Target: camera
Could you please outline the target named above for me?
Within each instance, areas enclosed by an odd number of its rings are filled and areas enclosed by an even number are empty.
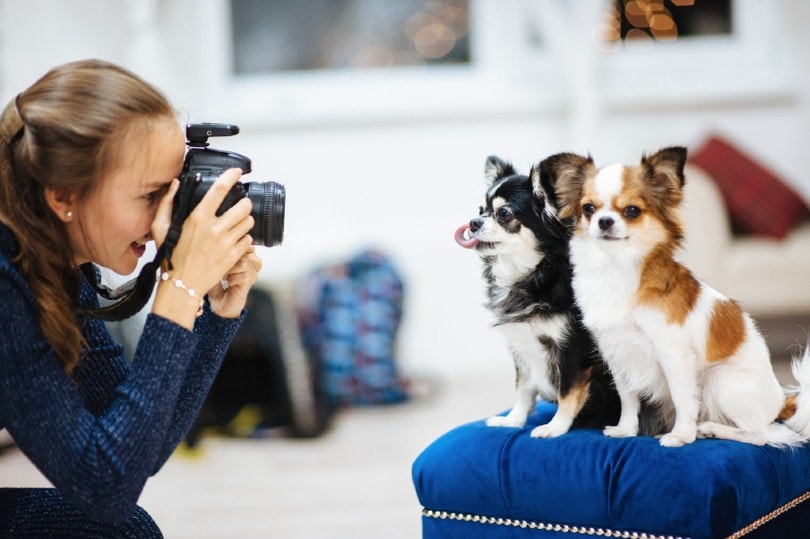
[[[186,136],[188,149],[180,177],[180,187],[175,197],[173,222],[184,221],[210,188],[215,180],[226,170],[232,168],[240,168],[245,175],[251,172],[251,160],[246,156],[233,152],[209,148],[208,137],[232,136],[239,133],[239,127],[231,124],[207,123],[186,125]],[[252,203],[251,215],[256,223],[250,232],[254,244],[271,247],[282,243],[284,231],[286,189],[282,184],[271,181],[264,182],[238,182],[231,189],[215,214],[220,215],[246,196]]]

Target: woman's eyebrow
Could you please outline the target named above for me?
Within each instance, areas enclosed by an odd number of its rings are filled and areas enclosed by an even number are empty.
[[[172,183],[173,179],[163,179],[161,180],[156,180],[146,183],[146,186],[150,188],[162,188],[168,186]]]
[[[164,181],[166,180],[156,181],[148,182],[142,185],[142,192],[149,193],[157,191],[167,190],[170,185],[172,180]]]

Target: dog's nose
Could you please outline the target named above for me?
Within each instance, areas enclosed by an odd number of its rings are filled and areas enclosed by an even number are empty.
[[[604,231],[608,230],[615,222],[613,218],[608,216],[604,216],[606,217],[601,217],[598,221],[598,225],[601,230]]]
[[[479,217],[480,218],[475,218],[470,221],[470,230],[473,232],[477,232],[483,225],[483,219]]]

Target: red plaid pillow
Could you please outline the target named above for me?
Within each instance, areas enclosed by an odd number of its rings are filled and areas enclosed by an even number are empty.
[[[785,237],[797,222],[807,215],[807,205],[801,197],[771,172],[723,139],[713,135],[690,158],[691,163],[698,166],[711,175],[721,192],[728,208],[733,225],[744,232],[781,239]]]

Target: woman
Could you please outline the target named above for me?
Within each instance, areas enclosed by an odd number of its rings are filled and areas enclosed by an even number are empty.
[[[250,201],[245,198],[219,217],[214,212],[242,172],[230,169],[219,178],[184,223],[169,266],[164,263],[151,310],[130,366],[102,322],[89,314],[99,304],[92,288],[78,267],[91,262],[125,275],[134,271],[148,241],[162,242],[167,232],[185,149],[183,134],[172,107],[161,93],[132,73],[109,63],[89,59],[56,67],[13,100],[0,117],[0,328],[0,428],[6,428],[24,453],[56,488],[50,489],[0,489],[0,536],[21,535],[87,537],[161,537],[156,524],[136,503],[147,478],[159,470],[192,424],[242,317],[249,288],[254,284],[261,266],[248,233],[253,224]]]

